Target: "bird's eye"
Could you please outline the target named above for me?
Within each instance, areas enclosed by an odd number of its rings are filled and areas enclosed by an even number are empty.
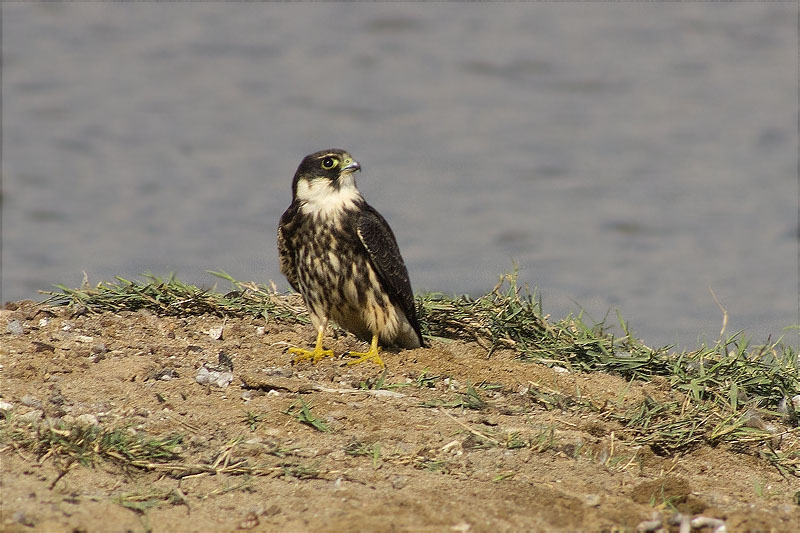
[[[330,170],[331,169],[338,165],[338,160],[335,159],[331,157],[327,157],[322,160],[322,168],[326,170]]]

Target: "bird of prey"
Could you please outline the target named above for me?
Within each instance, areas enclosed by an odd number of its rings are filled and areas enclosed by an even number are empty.
[[[313,153],[302,160],[294,176],[292,184],[292,202],[280,219],[277,237],[281,271],[294,289],[302,295],[317,334],[314,350],[291,348],[290,352],[297,355],[295,362],[310,359],[315,365],[322,357],[333,356],[332,350],[323,350],[323,337],[329,319],[371,345],[367,352],[350,352],[351,356],[359,358],[347,363],[354,364],[369,361],[385,366],[379,354],[379,344],[416,349],[424,344],[417,318],[413,293],[406,268],[393,233],[385,219],[366,202],[356,186],[354,174],[362,167],[345,150],[330,149]]]

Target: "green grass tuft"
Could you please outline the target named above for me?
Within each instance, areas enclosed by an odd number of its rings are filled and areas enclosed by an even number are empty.
[[[109,460],[125,466],[141,467],[147,463],[170,461],[178,459],[182,435],[171,435],[164,437],[154,437],[122,428],[116,429],[107,429],[94,425],[67,424],[60,422],[54,425],[46,424],[18,424],[14,419],[4,421],[0,429],[0,440],[15,441],[36,454],[40,461],[45,457],[56,457],[59,461],[69,464],[76,462],[88,466],[98,459]]]
[[[291,404],[284,413],[294,417],[301,423],[309,426],[321,432],[329,432],[331,431],[324,420],[311,413],[312,405],[301,399]]]

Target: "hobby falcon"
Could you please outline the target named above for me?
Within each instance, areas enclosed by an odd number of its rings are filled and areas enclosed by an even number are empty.
[[[304,158],[294,176],[292,184],[292,203],[280,219],[277,237],[281,271],[294,289],[302,295],[317,334],[314,350],[291,348],[290,352],[297,355],[295,362],[308,359],[315,363],[323,357],[333,355],[332,350],[323,350],[323,337],[329,319],[371,345],[367,352],[349,352],[357,359],[347,364],[372,361],[383,367],[378,345],[393,345],[405,348],[416,348],[424,345],[417,318],[413,293],[406,268],[393,233],[385,219],[366,202],[356,186],[354,174],[360,170],[360,164],[343,150],[332,149],[317,152]]]

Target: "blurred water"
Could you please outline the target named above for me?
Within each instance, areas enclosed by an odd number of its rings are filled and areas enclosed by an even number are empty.
[[[225,270],[239,279],[288,285],[278,271],[274,233],[278,218],[290,201],[290,178],[303,155],[327,147],[346,147],[363,164],[359,184],[369,201],[387,217],[396,232],[416,290],[482,294],[516,261],[523,279],[540,290],[546,310],[557,318],[582,306],[596,320],[617,307],[639,336],[651,343],[693,347],[699,339],[716,339],[723,317],[709,291],[711,287],[729,314],[728,334],[743,328],[761,342],[798,322],[798,6],[794,3],[554,3],[485,5],[182,3],[3,3],[2,300],[33,298],[56,283],[79,286],[84,270],[92,282],[148,272],[177,273],[182,280],[210,286],[216,282],[205,270]],[[799,345],[797,330],[786,334],[790,344]]]

